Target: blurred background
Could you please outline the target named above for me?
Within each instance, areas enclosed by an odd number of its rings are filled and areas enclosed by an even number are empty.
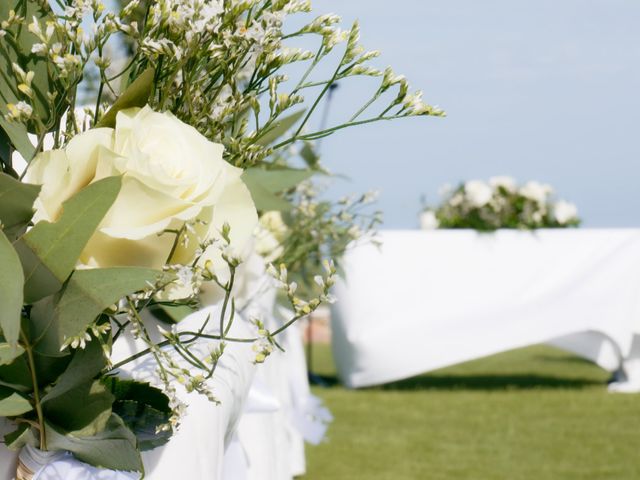
[[[379,207],[385,214],[384,228],[416,228],[423,194],[430,205],[438,203],[438,189],[442,184],[497,175],[512,175],[521,182],[537,180],[553,185],[559,196],[577,204],[584,227],[621,227],[638,225],[636,209],[640,202],[637,179],[640,174],[640,139],[637,119],[640,103],[637,89],[640,79],[640,3],[626,0],[541,0],[533,2],[454,0],[439,1],[431,0],[316,0],[313,5],[318,11],[339,13],[347,24],[359,18],[365,47],[382,50],[382,56],[375,62],[380,68],[392,64],[396,72],[405,74],[414,88],[423,89],[426,102],[444,107],[449,117],[413,119],[350,129],[324,140],[322,148],[323,161],[331,170],[350,177],[349,181],[337,181],[330,191],[332,196],[375,189],[380,191]],[[361,89],[343,82],[334,94],[329,124],[345,118],[362,103]]]

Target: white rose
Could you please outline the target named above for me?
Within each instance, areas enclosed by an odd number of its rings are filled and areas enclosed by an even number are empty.
[[[435,214],[432,210],[426,210],[420,213],[420,225],[421,229],[426,230],[433,230],[439,228],[439,222]]]
[[[489,179],[489,184],[496,190],[501,187],[510,192],[514,192],[516,189],[516,182],[514,178],[509,176],[494,176]]]
[[[523,196],[529,199],[537,202],[542,205],[546,203],[547,198],[553,191],[551,186],[534,181],[530,181],[520,188],[519,193]]]
[[[478,208],[485,206],[491,199],[493,195],[493,191],[491,187],[484,182],[479,180],[466,181],[464,188],[466,196],[471,206]]]
[[[572,203],[561,200],[554,205],[553,213],[555,218],[559,224],[564,225],[570,221],[576,219],[578,215],[578,211],[576,206]]]
[[[231,226],[231,246],[234,254],[240,255],[257,222],[257,214],[250,193],[240,178],[242,171],[222,160],[223,147],[208,140],[198,132],[169,113],[158,113],[147,107],[118,112],[115,129],[105,128],[93,129],[74,137],[63,150],[53,150],[40,154],[29,167],[26,180],[43,186],[36,204],[36,220],[55,221],[60,214],[62,203],[88,184],[109,176],[122,175],[122,188],[116,200],[82,254],[81,262],[91,267],[132,266],[159,268],[166,263],[190,263],[201,240],[220,238],[220,230],[225,222]],[[172,256],[168,259],[176,236],[165,231],[182,229],[186,222],[198,221],[186,244],[179,243]]]

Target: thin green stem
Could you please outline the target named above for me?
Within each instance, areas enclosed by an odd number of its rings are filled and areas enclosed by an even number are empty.
[[[26,335],[22,329],[20,335],[22,342],[22,346],[27,354],[28,367],[30,371],[33,388],[33,393],[34,405],[38,419],[40,438],[40,450],[47,451],[47,445],[44,416],[41,403],[40,393],[32,347]]]

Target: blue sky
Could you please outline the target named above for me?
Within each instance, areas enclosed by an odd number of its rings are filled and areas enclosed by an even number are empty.
[[[409,119],[345,131],[323,141],[323,160],[332,170],[349,176],[351,181],[338,181],[331,194],[379,189],[381,193],[379,206],[385,213],[385,228],[415,228],[422,194],[433,204],[440,184],[507,173],[522,181],[533,179],[551,183],[562,197],[577,204],[587,227],[640,226],[640,141],[638,117],[640,113],[640,2],[629,0],[492,0],[481,2],[474,0],[314,0],[316,13],[337,12],[348,22],[360,19],[364,47],[382,50],[383,56],[375,61],[380,66],[392,65],[397,72],[406,74],[413,86],[424,90],[426,100],[445,108],[449,117]],[[337,91],[331,115],[334,122],[355,110],[362,88],[344,83]]]

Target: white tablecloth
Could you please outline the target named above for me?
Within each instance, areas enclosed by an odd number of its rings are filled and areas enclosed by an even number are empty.
[[[371,244],[356,246],[344,258],[345,279],[336,285],[337,302],[333,314],[333,349],[340,376],[348,387],[363,387],[392,381],[507,350],[547,341],[585,356],[611,370],[620,369],[627,386],[640,389],[640,299],[640,229],[540,230],[534,232],[500,231],[486,235],[464,230],[416,231],[385,231],[380,236],[381,248]]]

